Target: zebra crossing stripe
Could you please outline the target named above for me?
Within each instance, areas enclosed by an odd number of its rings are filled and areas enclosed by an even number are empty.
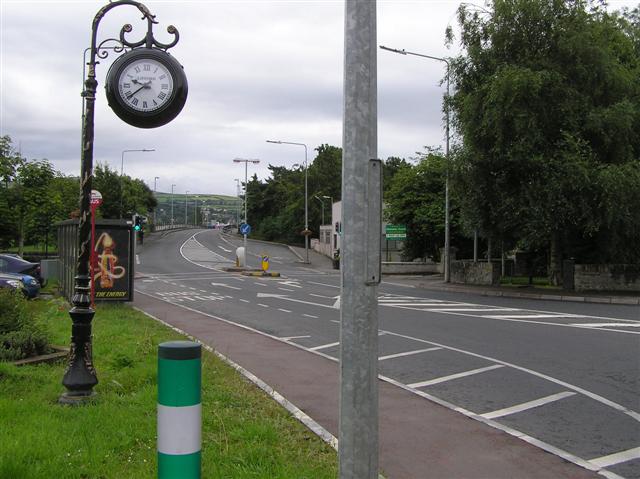
[[[158,454],[158,479],[178,478],[197,479],[201,478],[201,344],[189,341],[172,341],[159,344],[158,353],[158,410],[157,414],[158,436],[157,446]]]

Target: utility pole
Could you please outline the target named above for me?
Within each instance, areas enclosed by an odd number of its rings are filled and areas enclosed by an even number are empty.
[[[377,76],[376,53],[376,0],[345,0],[343,160],[342,171],[342,214],[343,236],[341,259],[342,286],[341,291],[339,455],[339,479],[376,479],[378,475],[378,326],[377,298],[381,269],[381,163],[377,158]]]
[[[188,224],[188,215],[187,217],[188,211],[188,196],[189,190],[186,190],[185,195],[185,226],[189,225]]]
[[[171,186],[171,227],[173,227],[174,221],[174,187],[177,185],[173,184]]]

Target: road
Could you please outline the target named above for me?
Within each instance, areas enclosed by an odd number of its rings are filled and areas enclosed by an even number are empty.
[[[385,278],[379,289],[379,369],[381,377],[395,385],[519,436],[572,462],[588,461],[591,465],[603,468],[609,478],[640,478],[640,312],[637,306],[553,302],[478,296],[418,289],[405,279]],[[223,271],[223,267],[232,266],[240,241],[214,230],[189,230],[172,233],[144,245],[140,252],[136,292],[219,317],[282,339],[307,350],[337,361],[339,353],[339,309],[340,275],[325,263],[305,265],[285,246],[249,242],[248,265],[258,267],[262,253],[270,257],[271,270],[281,272],[282,278],[253,278]]]

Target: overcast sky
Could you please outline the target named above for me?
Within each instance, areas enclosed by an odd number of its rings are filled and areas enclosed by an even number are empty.
[[[124,154],[124,173],[144,180],[152,189],[157,175],[157,191],[174,192],[236,194],[235,178],[244,179],[244,166],[231,162],[235,157],[261,159],[260,165],[250,165],[249,175],[255,172],[262,180],[268,176],[267,164],[290,166],[304,161],[304,148],[266,143],[267,138],[308,144],[310,163],[315,155],[313,149],[324,142],[341,147],[344,15],[343,0],[255,1],[148,1],[144,2],[159,21],[153,32],[159,41],[170,42],[166,27],[172,23],[180,32],[180,42],[169,51],[183,64],[189,83],[189,96],[184,110],[172,123],[152,130],[137,129],[124,123],[109,109],[104,92],[104,79],[114,57],[113,53],[97,67],[98,89],[96,103],[94,160],[120,170],[123,149],[156,149],[150,153],[132,152]],[[93,17],[107,1],[45,1],[0,0],[0,135],[9,135],[27,159],[48,158],[62,173],[79,175],[81,96],[83,77],[83,52],[89,45]],[[378,157],[385,159],[390,156],[411,157],[425,146],[440,146],[445,143],[441,107],[443,88],[439,83],[445,72],[442,62],[378,51]],[[377,8],[377,44],[440,57],[458,54],[457,44],[448,50],[443,43],[446,25],[456,26],[457,0],[379,0]],[[98,41],[118,36],[121,26],[129,22],[135,28],[128,38],[133,41],[143,37],[146,27],[138,10],[127,5],[109,11],[99,26]],[[612,9],[637,4],[629,1],[609,1]]]

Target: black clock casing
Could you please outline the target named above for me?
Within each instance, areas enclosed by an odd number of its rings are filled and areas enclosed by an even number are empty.
[[[107,74],[105,87],[108,104],[117,116],[130,125],[140,128],[155,128],[166,124],[174,119],[182,110],[186,102],[188,91],[187,79],[182,66],[175,58],[165,51],[154,48],[136,48],[118,57],[111,66]],[[120,80],[124,72],[135,63],[143,62],[148,59],[150,64],[160,63],[172,78],[172,90],[159,107],[146,111],[134,108],[122,95],[124,94],[120,87]],[[159,81],[149,71],[144,77],[153,88],[158,91]],[[138,81],[137,85],[144,85]],[[141,86],[138,90],[144,89]]]

